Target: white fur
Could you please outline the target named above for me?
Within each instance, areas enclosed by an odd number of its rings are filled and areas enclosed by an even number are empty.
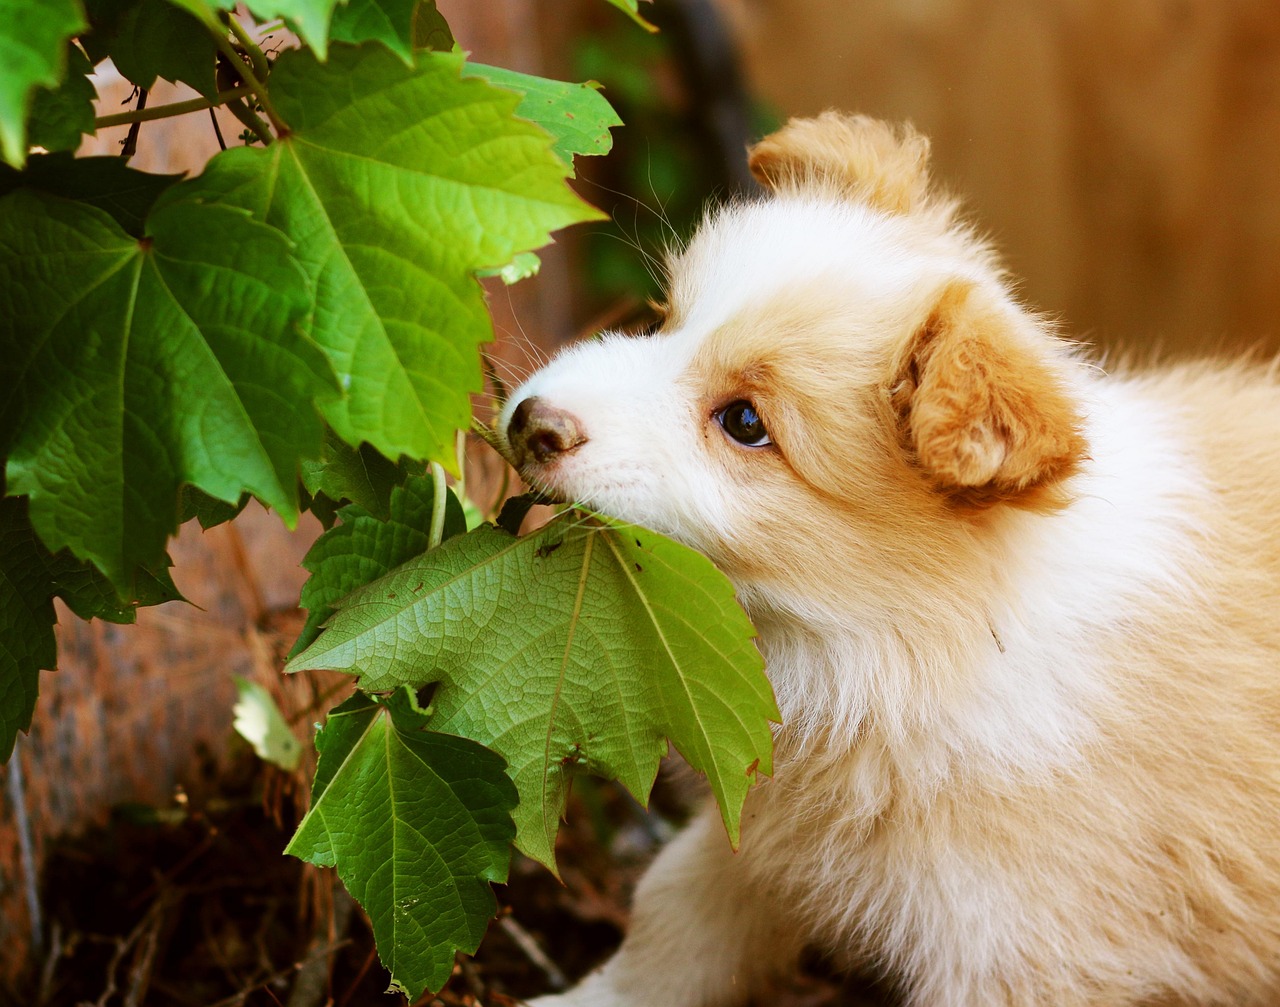
[[[1177,891],[1147,885],[1146,860],[1160,855],[1159,799],[1135,809],[1128,752],[1115,747],[1131,719],[1136,737],[1159,732],[1161,710],[1177,710],[1158,679],[1125,678],[1126,661],[1148,670],[1179,612],[1205,609],[1216,538],[1214,488],[1184,409],[1160,382],[1106,376],[1062,347],[1054,351],[1082,416],[1089,460],[1070,480],[1070,503],[1059,509],[997,508],[970,532],[948,533],[976,559],[953,577],[922,574],[904,552],[897,582],[834,553],[832,564],[848,563],[847,591],[829,591],[829,571],[814,571],[812,590],[759,573],[734,577],[740,598],[754,619],[783,716],[775,777],[748,797],[741,852],[733,854],[710,809],[660,855],[637,893],[634,926],[618,955],[574,991],[535,1002],[540,1007],[692,1007],[739,1002],[769,973],[792,963],[805,943],[898,977],[911,1004],[926,1007],[1223,1002],[1203,963],[1154,921],[1181,905]],[[530,475],[544,489],[676,537],[726,562],[749,541],[761,506],[756,485],[711,460],[706,395],[696,366],[703,343],[795,289],[836,288],[851,355],[831,367],[860,367],[858,352],[919,313],[944,282],[958,277],[1008,296],[991,254],[943,208],[921,217],[883,212],[825,193],[736,205],[714,215],[672,267],[676,323],[652,339],[609,335],[563,353],[513,394],[498,424],[504,431],[517,403],[534,395],[579,419],[588,440]],[[1068,848],[1040,849],[1016,830],[1071,828],[1076,804],[1096,825],[1106,864]],[[877,566],[894,571],[896,542],[875,542]],[[1256,984],[1275,990],[1275,962],[1257,964]],[[965,824],[967,793],[981,794],[983,817]],[[998,809],[1007,804],[1027,823],[1004,831]],[[1174,722],[1168,751],[1181,751]]]

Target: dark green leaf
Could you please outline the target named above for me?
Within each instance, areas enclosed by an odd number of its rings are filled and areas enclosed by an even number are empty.
[[[213,98],[218,90],[215,78],[216,44],[209,28],[195,16],[165,0],[136,0],[119,20],[109,49],[115,66],[125,78],[142,88],[152,88],[157,78],[188,84],[205,97]]]
[[[305,626],[291,653],[298,653],[313,641],[339,601],[350,593],[427,550],[434,505],[434,480],[429,476],[409,477],[405,485],[392,487],[389,496],[387,518],[378,518],[359,506],[351,505],[337,511],[342,523],[320,537],[307,554],[302,564],[312,575],[303,587],[300,603],[309,613]],[[443,536],[446,540],[467,530],[462,508],[452,491],[446,491]]]
[[[415,13],[412,29],[412,48],[416,50],[426,49],[445,52],[451,51],[456,44],[448,24],[437,8],[436,0],[419,0]]]
[[[33,91],[36,87],[57,88],[65,72],[66,43],[68,39],[88,26],[79,0],[0,0],[0,108],[0,154],[9,165],[21,168],[27,153],[26,124]]]
[[[12,390],[0,406],[0,449],[7,450],[9,492],[29,495],[31,523],[51,551],[67,547],[79,558],[95,562],[123,595],[135,566],[156,566],[178,521],[179,486],[187,482],[228,503],[251,491],[292,523],[297,514],[296,488],[299,459],[319,452],[322,428],[312,403],[332,393],[324,358],[295,328],[310,303],[309,289],[283,236],[234,209],[166,199],[148,218],[146,238],[134,240],[98,209],[21,189],[0,200],[0,289],[11,299],[0,311],[0,384]]]
[[[425,988],[440,989],[451,974],[456,950],[475,951],[497,906],[489,883],[506,880],[514,827],[509,816],[517,798],[499,757],[471,741],[425,730],[429,722],[406,689],[380,701],[360,693],[333,711],[316,741],[320,753],[310,809],[286,851],[312,863],[336,867],[345,885],[369,915],[380,956],[393,977],[393,985],[414,1001]]]
[[[390,500],[393,489],[402,484],[412,475],[421,475],[424,469],[421,464],[405,460],[395,464],[366,443],[355,449],[328,431],[326,435],[323,455],[320,459],[303,463],[302,478],[306,490],[314,496],[322,494],[335,503],[355,503],[382,521],[390,516]]]
[[[55,617],[46,562],[48,555],[35,538],[27,521],[25,500],[5,498],[0,500],[0,761],[8,761],[18,732],[29,729],[38,692],[38,678],[41,670],[50,670],[56,665]]]
[[[102,156],[77,158],[65,153],[31,156],[22,172],[0,165],[0,197],[23,186],[92,205],[106,212],[131,236],[142,237],[146,216],[162,192],[180,180],[182,176],[153,174],[132,169],[119,157]]]
[[[328,355],[348,396],[325,413],[336,433],[349,444],[369,443],[389,459],[404,455],[454,464],[455,432],[470,426],[470,398],[482,386],[477,346],[491,337],[491,324],[474,271],[507,263],[517,252],[541,245],[555,228],[598,216],[565,185],[566,168],[548,149],[544,132],[512,116],[518,98],[478,80],[461,80],[462,55],[425,52],[411,68],[380,45],[339,46],[323,66],[305,50],[282,53],[272,74],[274,105],[292,131],[265,149],[243,148],[220,153],[196,182],[207,195],[243,206],[289,235],[317,290],[313,336]]]
[[[506,757],[522,799],[516,813],[519,846],[528,854],[552,866],[555,837],[571,774],[581,765],[620,780],[640,799],[647,797],[668,737],[695,768],[707,773],[731,838],[736,842],[741,806],[756,771],[770,773],[771,721],[778,715],[749,621],[736,603],[731,585],[703,556],[651,532],[626,526],[605,526],[572,512],[520,540],[489,526],[455,538],[344,599],[317,641],[286,669],[321,668],[359,673],[361,688],[376,690],[441,681],[433,699],[435,726],[483,743]]]
[[[331,41],[358,43],[371,40],[380,41],[409,64],[413,62],[413,32],[418,0],[350,0],[336,8],[330,28]]]
[[[29,727],[37,695],[39,671],[53,669],[56,663],[53,596],[61,596],[79,618],[100,618],[117,623],[135,623],[137,608],[182,599],[168,574],[168,556],[153,570],[136,569],[128,592],[122,601],[106,578],[92,566],[76,560],[64,551],[52,556],[35,535],[28,518],[26,498],[0,497],[0,763],[9,757],[17,732]]]
[[[172,562],[167,555],[153,568],[136,568],[126,600],[122,601],[107,578],[93,566],[79,561],[65,551],[49,558],[47,565],[53,593],[62,598],[76,615],[85,620],[96,618],[119,624],[134,624],[138,608],[154,606],[171,601],[185,600],[174,584],[169,573]]]
[[[92,66],[84,54],[77,46],[68,44],[67,49],[66,74],[62,83],[55,89],[37,88],[33,101],[29,124],[29,142],[50,151],[73,151],[80,145],[82,135],[93,133],[95,88],[86,75],[92,73]]]
[[[212,497],[188,484],[182,488],[179,513],[179,524],[184,524],[189,520],[196,519],[204,530],[229,522],[239,515],[247,505],[250,498],[248,494],[244,494],[234,503]]]

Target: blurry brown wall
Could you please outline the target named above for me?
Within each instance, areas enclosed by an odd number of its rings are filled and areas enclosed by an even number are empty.
[[[1280,5],[1265,0],[720,0],[743,45],[749,75],[758,94],[783,114],[806,114],[834,107],[913,122],[933,138],[936,176],[965,199],[976,221],[995,238],[1032,304],[1063,317],[1070,333],[1109,345],[1186,351],[1259,345],[1280,350]]]

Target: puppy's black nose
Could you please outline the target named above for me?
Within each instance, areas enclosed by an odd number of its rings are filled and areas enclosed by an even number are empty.
[[[512,413],[507,432],[507,437],[518,464],[523,465],[531,459],[544,464],[556,456],[571,451],[587,441],[579,420],[570,413],[550,405],[534,395],[521,401]]]

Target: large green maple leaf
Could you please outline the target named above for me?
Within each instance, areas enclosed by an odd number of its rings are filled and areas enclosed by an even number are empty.
[[[554,841],[572,773],[584,767],[619,780],[639,799],[646,800],[668,737],[694,767],[706,773],[732,840],[736,842],[742,803],[757,771],[771,772],[771,721],[778,715],[747,618],[737,604],[730,584],[704,557],[655,533],[569,514],[520,539],[487,525],[427,552],[341,601],[317,641],[286,669],[321,668],[357,673],[362,688],[374,690],[439,681],[432,727],[474,739],[505,756],[522,799],[516,813],[518,843],[525,852],[554,868]]]
[[[230,149],[214,158],[197,184],[209,198],[244,206],[291,237],[316,290],[312,334],[337,371],[347,396],[327,408],[326,419],[347,443],[368,442],[391,460],[403,455],[453,464],[454,432],[470,425],[470,395],[482,386],[477,346],[493,336],[476,271],[509,263],[516,253],[545,244],[555,228],[600,216],[567,187],[568,167],[553,154],[547,133],[513,115],[520,98],[477,79],[462,79],[463,56],[455,53],[421,52],[411,67],[379,44],[335,45],[324,64],[304,50],[282,53],[271,75],[273,105],[290,130],[270,147]]]
[[[310,304],[309,289],[284,237],[235,208],[194,204],[168,194],[146,219],[143,238],[134,238],[103,210],[21,188],[0,200],[0,287],[11,300],[0,309],[0,383],[8,395],[0,404],[0,454],[7,454],[8,493],[29,496],[31,522],[50,551],[66,548],[101,568],[124,598],[132,594],[134,569],[157,562],[179,519],[179,487],[188,482],[219,500],[234,502],[250,491],[292,523],[297,514],[296,483],[300,458],[319,454],[323,429],[314,403],[335,393],[324,356],[297,329]]]
[[[436,732],[437,722],[419,709],[407,689],[383,699],[357,694],[330,714],[316,741],[320,753],[309,812],[285,851],[321,866],[335,866],[345,885],[369,915],[380,955],[394,982],[413,1001],[425,988],[440,989],[450,976],[456,950],[475,951],[497,906],[489,882],[505,881],[514,829],[509,813],[518,798],[499,757],[472,741]]]

